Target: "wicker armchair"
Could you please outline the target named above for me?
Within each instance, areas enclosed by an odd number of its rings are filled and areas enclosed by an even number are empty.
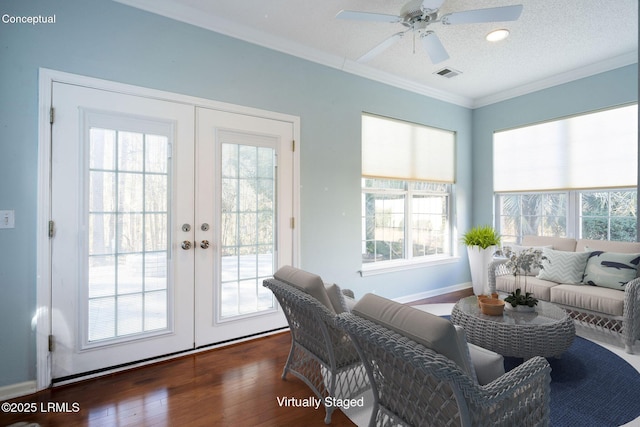
[[[338,324],[348,331],[364,363],[372,385],[374,400],[374,406],[369,425],[388,426],[404,425],[409,426],[549,426],[550,408],[550,366],[544,358],[536,356],[484,386],[479,385],[453,361],[394,331],[351,313],[344,313],[338,316]]]
[[[329,424],[334,407],[330,403],[335,399],[348,399],[360,394],[370,388],[368,377],[356,350],[345,331],[336,325],[337,315],[335,311],[304,291],[276,278],[264,280],[263,285],[273,292],[282,308],[290,326],[292,340],[290,352],[282,374],[284,380],[289,372],[305,382],[325,407],[325,423]],[[347,308],[343,301],[343,309]]]

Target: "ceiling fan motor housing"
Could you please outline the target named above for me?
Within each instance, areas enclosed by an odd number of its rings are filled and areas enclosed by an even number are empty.
[[[402,9],[400,15],[402,18],[402,25],[413,29],[425,28],[427,24],[436,20],[437,20],[438,14],[436,10],[426,15],[422,8],[422,0],[413,0],[406,4]],[[417,24],[423,24],[421,25],[415,25]]]

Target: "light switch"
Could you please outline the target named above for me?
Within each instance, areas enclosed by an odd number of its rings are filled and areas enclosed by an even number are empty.
[[[14,210],[0,210],[0,229],[4,229],[15,228],[15,214]]]

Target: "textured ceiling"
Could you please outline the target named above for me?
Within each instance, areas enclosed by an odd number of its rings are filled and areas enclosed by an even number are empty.
[[[400,41],[366,64],[357,63],[356,59],[393,34],[405,28],[400,24],[363,22],[335,19],[335,15],[343,9],[398,15],[407,0],[123,0],[116,1],[143,9],[356,74],[459,104],[475,107],[567,81],[637,62],[638,54],[638,0],[614,0],[606,2],[599,0],[445,0],[439,14],[522,3],[524,8],[519,20],[512,22],[454,25],[432,24],[428,28],[436,32],[451,57],[446,61],[433,65],[419,43],[409,32]],[[489,43],[483,37],[495,28],[509,28],[510,38],[496,43]],[[449,79],[433,74],[444,67],[455,69],[462,74]]]

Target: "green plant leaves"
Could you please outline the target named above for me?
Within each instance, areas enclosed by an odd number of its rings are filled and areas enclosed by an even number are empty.
[[[491,246],[499,245],[501,236],[489,225],[480,226],[474,227],[464,234],[461,239],[462,243],[468,246],[478,246],[484,249]]]

